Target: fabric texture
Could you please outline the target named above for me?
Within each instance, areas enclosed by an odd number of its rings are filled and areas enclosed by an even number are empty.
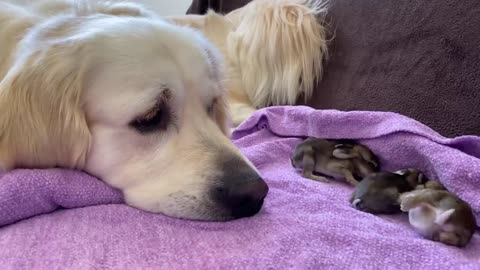
[[[314,96],[305,104],[318,109],[335,109],[347,111],[361,110],[368,111],[393,111],[413,118],[431,127],[443,135],[449,137],[461,135],[480,135],[480,46],[480,36],[477,32],[480,27],[480,7],[477,0],[466,0],[459,4],[457,0],[428,1],[386,0],[382,1],[370,0],[355,1],[347,0],[330,0],[331,5],[328,17],[328,24],[332,37],[329,48],[330,58],[326,64],[324,78],[315,86]],[[222,13],[226,13],[245,4],[250,1],[223,1]],[[203,14],[206,9],[190,9],[190,13]],[[202,3],[207,6],[209,1],[193,0],[195,4]],[[213,9],[219,11],[219,5],[212,5]]]
[[[16,170],[10,173],[2,174],[0,171],[0,227],[27,218],[52,212],[59,209],[77,208],[101,204],[122,203],[123,199],[121,192],[105,184],[94,177],[81,172],[59,169],[47,169],[43,170]]]
[[[394,170],[407,167],[416,167],[426,172],[429,177],[438,177],[445,186],[472,205],[478,221],[480,214],[480,137],[468,136],[447,139],[418,122],[394,113],[321,111],[300,107],[275,107],[259,111],[237,129],[233,135],[234,142],[257,167],[270,188],[264,207],[257,216],[224,223],[186,221],[149,213],[120,204],[120,194],[89,175],[61,170],[21,170],[3,174],[0,179],[0,221],[10,223],[16,218],[17,222],[0,228],[0,265],[5,269],[370,269],[480,269],[480,238],[477,232],[469,245],[462,249],[423,239],[408,224],[406,214],[376,216],[355,210],[347,202],[353,188],[340,181],[321,183],[302,178],[290,165],[289,158],[296,144],[305,136],[357,139],[371,148],[380,158],[384,170]]]

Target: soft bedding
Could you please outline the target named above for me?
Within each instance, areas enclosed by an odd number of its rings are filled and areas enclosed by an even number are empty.
[[[445,138],[420,123],[398,114],[377,112],[342,112],[333,110],[319,111],[306,107],[274,107],[258,111],[234,132],[233,141],[258,168],[271,188],[263,210],[254,217],[223,223],[197,222],[175,219],[134,209],[122,204],[121,194],[91,176],[78,172],[57,169],[47,170],[21,170],[0,174],[0,231],[0,264],[3,269],[480,269],[480,238],[477,231],[468,247],[461,249],[426,240],[413,231],[408,224],[406,215],[376,216],[355,210],[347,203],[352,188],[341,182],[319,183],[303,178],[290,167],[289,157],[293,148],[304,136],[358,139],[379,155],[384,170],[394,170],[407,167],[417,167],[425,171],[429,177],[438,177],[447,188],[471,204],[479,221],[480,213],[480,137],[466,136],[451,139]]]

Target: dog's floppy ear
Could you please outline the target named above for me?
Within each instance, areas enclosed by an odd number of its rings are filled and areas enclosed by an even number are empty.
[[[20,45],[16,61],[5,77],[0,83],[0,154],[0,163],[8,163],[7,167],[50,167],[57,166],[73,168],[83,168],[90,143],[90,134],[82,105],[82,90],[89,61],[81,51],[85,49],[82,43],[77,40],[51,41],[45,42],[39,38]]]

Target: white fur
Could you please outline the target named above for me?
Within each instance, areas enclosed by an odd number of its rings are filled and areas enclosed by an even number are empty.
[[[244,6],[225,15],[217,14],[211,11],[204,16],[195,15],[175,16],[169,18],[172,22],[200,29],[221,51],[225,57],[227,65],[227,87],[229,92],[228,101],[234,126],[238,125],[251,115],[255,110],[274,105],[294,105],[302,95],[305,102],[312,96],[316,83],[321,79],[323,71],[322,64],[328,57],[327,44],[327,33],[325,25],[325,16],[328,9],[328,1],[302,0],[255,0]]]

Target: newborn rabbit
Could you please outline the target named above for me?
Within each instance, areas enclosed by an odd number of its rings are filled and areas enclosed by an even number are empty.
[[[417,169],[406,169],[394,173],[386,172],[375,173],[363,179],[355,189],[350,198],[350,202],[353,207],[361,211],[376,214],[391,214],[400,212],[400,207],[399,200],[400,194],[415,189],[423,180],[423,175]]]
[[[471,208],[467,203],[451,193],[445,190],[431,189],[426,188],[405,193],[400,196],[401,210],[409,213],[409,222],[419,233],[428,239],[450,245],[461,247],[466,246],[470,241],[477,227],[475,217]]]
[[[343,178],[349,183],[355,187],[358,183],[355,176],[362,178],[377,171],[379,166],[377,157],[365,146],[354,143],[350,141],[335,141],[311,137],[297,145],[291,158],[291,163],[293,167],[302,170],[303,177],[318,181],[325,182],[330,181],[325,177],[313,174],[318,173],[334,178]]]

